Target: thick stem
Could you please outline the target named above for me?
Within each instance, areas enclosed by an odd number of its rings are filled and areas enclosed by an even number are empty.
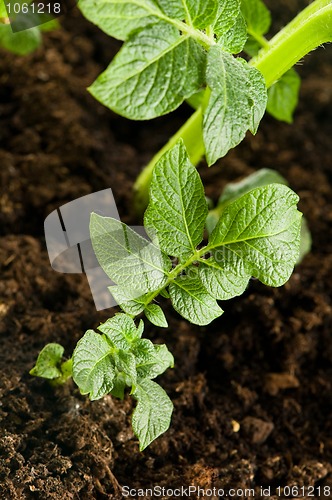
[[[268,42],[268,46],[264,47],[257,56],[250,61],[250,64],[260,70],[266,81],[267,88],[273,85],[282,75],[307,54],[322,44],[327,42],[332,41],[332,0],[319,0],[311,4],[305,9],[290,23]]]
[[[308,53],[324,43],[332,41],[332,0],[315,0],[276,35],[268,43],[250,63],[253,66],[260,70],[264,77],[268,88],[274,84],[278,79]],[[202,132],[202,108],[198,108],[189,119],[168,142],[152,159],[138,177],[134,186],[135,196],[135,208],[141,214],[147,205],[149,194],[149,187],[154,166],[161,156],[175,144],[179,138],[183,139],[192,163],[196,166],[205,154]]]
[[[205,151],[202,136],[202,115],[201,108],[198,108],[177,132],[171,138],[166,144],[152,159],[147,166],[146,165],[136,180],[134,187],[135,195],[135,208],[140,214],[143,212],[147,205],[149,197],[149,190],[152,173],[154,167],[163,154],[173,147],[180,138],[183,139],[189,155],[194,165],[197,165],[204,155]]]

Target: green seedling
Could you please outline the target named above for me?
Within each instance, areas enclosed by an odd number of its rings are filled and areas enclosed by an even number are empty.
[[[92,214],[90,225],[91,242],[100,265],[115,284],[109,290],[124,312],[99,327],[102,335],[89,330],[78,344],[72,358],[72,375],[82,394],[89,394],[91,399],[97,399],[109,393],[122,398],[127,386],[138,401],[133,417],[133,427],[143,449],[169,427],[172,404],[162,389],[151,380],[173,365],[173,358],[165,346],[155,346],[141,338],[143,327],[142,320],[136,328],[134,319],[142,314],[157,327],[168,327],[159,296],[168,299],[177,313],[195,325],[207,325],[222,315],[223,311],[218,303],[242,294],[253,277],[270,286],[281,286],[288,280],[299,257],[309,250],[310,239],[297,209],[298,197],[278,173],[266,170],[238,183],[227,186],[216,207],[209,212],[202,182],[195,167],[204,154],[210,166],[242,140],[248,131],[255,133],[266,108],[276,118],[290,122],[298,99],[299,79],[293,67],[296,62],[320,44],[332,40],[332,1],[316,0],[269,41],[265,37],[271,22],[270,14],[261,0],[100,0],[80,0],[79,5],[84,15],[108,34],[125,42],[107,70],[90,86],[90,92],[101,102],[119,114],[134,120],[146,120],[169,113],[186,101],[197,110],[146,167],[136,182],[138,208],[145,208],[144,225],[148,238],[143,238],[119,220]],[[63,377],[62,350],[50,363],[56,381]],[[39,358],[32,374],[45,377],[45,364],[39,369]],[[237,56],[241,52],[253,58],[249,60]],[[146,345],[149,357],[145,360]],[[301,226],[303,238],[300,244]]]
[[[30,375],[47,379],[51,381],[53,386],[64,384],[72,375],[72,363],[71,359],[63,361],[64,348],[60,344],[54,343],[50,343],[45,346],[39,354],[36,363],[35,367],[30,370]]]
[[[155,439],[169,428],[173,405],[165,392],[157,383],[152,380],[174,365],[173,357],[165,345],[154,345],[150,340],[141,338],[144,326],[141,320],[137,328],[132,318],[125,314],[118,314],[98,327],[101,334],[89,329],[78,343],[74,351],[72,359],[62,362],[63,348],[60,344],[48,344],[40,353],[35,366],[30,372],[31,375],[37,376],[53,380],[55,384],[63,382],[71,376],[80,389],[82,394],[88,394],[91,400],[97,400],[108,394],[123,399],[126,387],[132,388],[130,393],[138,402],[132,417],[133,430],[139,439],[141,451],[145,448]]]
[[[146,167],[136,181],[136,206],[142,212],[148,202],[149,185],[154,166],[163,153],[175,145],[179,138],[183,139],[192,162],[196,165],[205,154],[208,166],[214,163],[242,140],[248,130],[255,133],[266,108],[276,118],[290,122],[297,102],[300,80],[292,67],[309,52],[324,43],[332,40],[332,0],[315,0],[269,41],[265,36],[271,25],[271,15],[261,0],[184,0],[80,0],[79,6],[84,15],[109,35],[123,41],[123,46],[108,68],[99,77],[90,88],[92,95],[102,103],[121,115],[134,120],[146,120],[171,112],[187,99],[198,109]],[[237,55],[241,52],[253,57],[248,62]]]
[[[282,183],[254,186],[230,201],[223,209],[207,241],[204,240],[208,208],[203,186],[196,168],[191,164],[183,143],[180,141],[162,157],[155,167],[150,188],[150,203],[145,213],[144,224],[149,240],[142,237],[125,224],[116,219],[92,214],[90,225],[91,240],[100,265],[116,285],[109,288],[125,314],[117,315],[98,327],[103,336],[89,330],[78,343],[72,358],[72,375],[82,394],[89,394],[92,400],[100,398],[109,393],[117,397],[123,397],[125,387],[131,387],[131,393],[138,403],[133,415],[133,427],[143,449],[169,427],[172,405],[165,392],[151,380],[173,365],[173,358],[165,346],[154,346],[149,340],[141,339],[143,323],[136,327],[132,318],[144,313],[148,320],[158,327],[167,327],[167,321],[158,301],[158,295],[169,298],[175,310],[193,324],[206,325],[224,313],[216,301],[230,299],[244,292],[252,276],[271,286],[281,286],[288,280],[298,258],[300,243],[301,214],[297,209],[298,196]],[[55,356],[44,356],[45,350],[55,349],[53,343],[42,351],[31,374],[57,380],[63,379],[62,347],[58,345]]]

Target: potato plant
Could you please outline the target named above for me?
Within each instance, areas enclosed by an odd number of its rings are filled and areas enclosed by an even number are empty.
[[[155,345],[143,337],[143,320],[136,320],[142,314],[157,327],[167,327],[167,319],[158,302],[158,295],[167,298],[179,315],[195,325],[207,325],[224,313],[217,301],[230,299],[243,293],[253,277],[272,287],[282,286],[289,278],[298,259],[308,248],[308,237],[301,249],[301,214],[297,209],[298,197],[276,172],[266,171],[225,189],[216,208],[209,212],[202,182],[195,166],[204,154],[210,166],[241,141],[249,130],[254,134],[266,109],[277,118],[290,122],[297,99],[299,80],[292,66],[309,51],[332,38],[332,1],[315,0],[287,26],[269,41],[264,37],[270,26],[270,13],[260,0],[124,0],[81,0],[79,5],[84,15],[110,35],[125,42],[108,68],[90,88],[90,92],[107,107],[131,119],[146,120],[171,112],[186,100],[197,109],[192,116],[145,169],[136,183],[139,207],[147,206],[144,217],[145,238],[117,219],[91,214],[90,231],[92,244],[100,265],[115,284],[108,289],[123,310],[98,328],[101,333],[89,330],[78,343],[70,360],[63,361],[63,347],[51,343],[43,349],[31,373],[61,383],[71,376],[82,392],[95,400],[109,393],[123,399],[126,387],[138,402],[133,414],[133,428],[142,450],[169,427],[173,406],[165,391],[152,380],[173,365],[173,358],[165,345]],[[238,56],[240,52],[254,57],[248,60]]]
[[[208,0],[204,2],[197,0],[132,0],[80,0],[79,6],[85,16],[109,35],[123,41],[123,46],[106,70],[97,79],[89,89],[94,97],[114,111],[132,120],[145,120],[171,112],[187,99],[197,108],[191,117],[155,156],[138,177],[135,186],[137,209],[142,213],[148,202],[149,185],[154,166],[163,153],[172,147],[182,137],[191,160],[196,165],[204,155],[209,166],[213,164],[241,141],[248,130],[255,133],[266,109],[277,118],[290,122],[297,99],[299,79],[292,66],[309,52],[324,43],[332,40],[332,0],[315,0],[269,41],[264,37],[271,25],[271,15],[261,0]],[[248,61],[237,55],[241,52],[253,57]]]

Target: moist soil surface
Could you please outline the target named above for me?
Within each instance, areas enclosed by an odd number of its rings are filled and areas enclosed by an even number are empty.
[[[256,137],[248,136],[244,142],[210,170],[203,162],[200,169],[208,196],[216,201],[224,185],[266,166],[278,170],[301,197],[300,208],[307,219],[313,241],[312,251],[297,268],[288,283],[279,289],[269,288],[253,280],[242,297],[223,303],[224,316],[201,329],[181,319],[164,301],[169,328],[160,330],[146,322],[145,335],[159,343],[166,343],[175,356],[175,369],[159,378],[175,405],[171,428],[141,454],[131,428],[132,401],[128,395],[123,402],[110,397],[91,403],[72,383],[53,389],[47,382],[28,375],[41,348],[48,342],[61,342],[68,357],[82,334],[116,312],[116,308],[97,313],[85,276],[54,273],[48,259],[43,230],[44,219],[53,209],[82,196],[111,186],[123,222],[140,224],[132,209],[132,185],[141,168],[190,114],[186,106],[173,115],[147,123],[132,123],[110,112],[94,101],[85,90],[120,47],[88,23],[74,10],[64,21],[64,29],[46,35],[43,47],[25,59],[2,52],[0,60],[0,171],[1,187],[0,210],[0,395],[0,499],[121,499],[121,486],[144,489],[156,486],[174,489],[191,485],[209,489],[228,489],[254,489],[256,498],[332,498],[332,367],[331,317],[332,268],[331,77],[331,49],[318,50],[298,68],[304,80],[293,126],[279,123],[266,115]],[[304,486],[297,492],[275,493],[276,486]],[[146,492],[145,498],[175,498],[171,490],[158,497],[158,493]],[[289,3],[283,15],[291,19],[293,3]],[[232,498],[246,498],[238,490]],[[260,487],[272,489],[261,494]]]

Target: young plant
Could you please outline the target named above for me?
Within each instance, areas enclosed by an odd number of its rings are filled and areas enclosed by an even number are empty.
[[[171,112],[187,99],[197,107],[196,111],[167,144],[152,160],[138,178],[135,187],[137,194],[137,207],[141,210],[147,206],[149,185],[154,166],[163,153],[172,147],[179,138],[183,139],[192,162],[196,165],[204,154],[209,165],[214,163],[242,140],[248,130],[255,133],[267,106],[270,113],[280,119],[291,121],[293,111],[297,101],[299,79],[294,70],[289,71],[296,62],[319,45],[332,40],[332,0],[315,0],[269,41],[264,36],[270,27],[271,15],[261,0],[175,0],[171,2],[166,0],[80,0],[79,6],[85,16],[109,35],[125,42],[123,46],[108,68],[89,89],[92,95],[102,103],[121,115],[134,120],[145,120]],[[243,50],[254,58],[248,62],[234,55]],[[270,88],[268,102],[266,88]]]
[[[156,383],[151,380],[163,373],[169,367],[173,367],[174,363],[173,357],[165,345],[154,345],[150,340],[141,338],[144,326],[141,320],[137,328],[132,318],[125,314],[118,314],[98,327],[101,335],[89,329],[78,343],[71,359],[63,362],[62,358],[64,350],[60,344],[47,344],[39,355],[35,366],[29,374],[52,380],[54,385],[64,383],[71,375],[83,394],[89,394],[91,400],[97,400],[108,394],[123,399],[125,388],[131,387],[130,393],[138,402],[132,418],[133,430],[139,439],[141,451],[145,448],[155,439],[169,428],[173,405],[165,391]]]
[[[92,214],[90,226],[91,242],[100,265],[114,283],[109,290],[124,312],[99,327],[102,335],[89,330],[78,344],[70,361],[62,362],[62,348],[58,346],[56,359],[50,359],[50,373],[45,366],[46,355],[41,356],[31,374],[62,380],[68,373],[65,368],[71,367],[73,378],[83,394],[89,394],[91,399],[97,399],[108,393],[123,398],[125,387],[131,387],[131,393],[138,401],[133,417],[133,427],[143,449],[169,427],[172,404],[162,389],[151,380],[173,365],[173,358],[165,346],[155,346],[149,341],[141,339],[143,323],[135,327],[134,318],[143,313],[157,327],[167,327],[167,321],[158,301],[159,294],[169,300],[177,313],[195,325],[207,325],[223,313],[217,301],[230,299],[244,293],[252,276],[268,286],[281,286],[288,280],[299,257],[300,246],[301,214],[296,208],[298,197],[278,174],[267,171],[227,188],[215,209],[209,213],[203,186],[195,166],[205,153],[209,166],[239,143],[249,129],[254,134],[266,109],[277,118],[290,122],[297,99],[299,80],[292,66],[309,51],[332,38],[332,1],[316,0],[269,42],[263,37],[270,27],[270,13],[260,0],[151,0],[80,0],[81,11],[108,34],[125,42],[109,67],[89,89],[94,96],[116,112],[135,120],[151,119],[174,110],[185,100],[197,109],[189,120],[157,155],[143,172],[136,183],[141,207],[148,205],[144,219],[146,239],[115,218]],[[249,62],[233,55],[242,51],[255,56]]]
[[[136,328],[133,318],[144,312],[148,320],[160,327],[167,327],[167,321],[157,301],[159,295],[169,298],[175,310],[190,322],[199,325],[207,325],[224,312],[216,302],[240,295],[245,291],[252,276],[271,286],[281,286],[288,280],[298,257],[300,241],[301,214],[296,207],[298,196],[285,185],[277,183],[255,187],[236,197],[224,207],[206,243],[204,237],[208,208],[201,179],[196,169],[190,162],[183,141],[179,142],[161,158],[154,169],[150,190],[150,202],[144,216],[144,227],[150,239],[146,239],[117,219],[91,214],[90,233],[94,250],[100,265],[115,284],[109,288],[125,314],[117,315],[98,327],[103,336],[89,330],[78,343],[72,358],[72,375],[82,394],[89,394],[91,399],[98,399],[109,393],[123,399],[125,386],[131,387],[131,394],[139,401],[133,415],[133,427],[143,449],[169,427],[172,405],[165,392],[151,380],[173,365],[173,358],[165,346],[154,346],[149,340],[141,339],[143,322]],[[63,349],[59,345],[54,356],[54,343],[42,351],[31,374],[62,381],[64,369],[70,362],[61,363]],[[53,358],[44,354],[51,350]]]
[[[144,226],[150,240],[144,239],[123,223],[115,219],[92,214],[90,226],[91,239],[96,256],[103,270],[117,284],[109,290],[125,312],[135,316],[145,311],[149,320],[158,326],[165,321],[160,307],[154,302],[159,294],[169,297],[175,310],[192,323],[205,326],[223,313],[216,300],[227,300],[243,293],[252,276],[271,286],[281,286],[289,279],[299,254],[301,215],[296,208],[299,197],[283,184],[271,184],[255,188],[230,203],[224,208],[216,225],[205,244],[203,240],[208,210],[201,179],[196,169],[190,162],[182,141],[179,142],[163,156],[154,169],[150,190],[150,201],[144,217]]]

